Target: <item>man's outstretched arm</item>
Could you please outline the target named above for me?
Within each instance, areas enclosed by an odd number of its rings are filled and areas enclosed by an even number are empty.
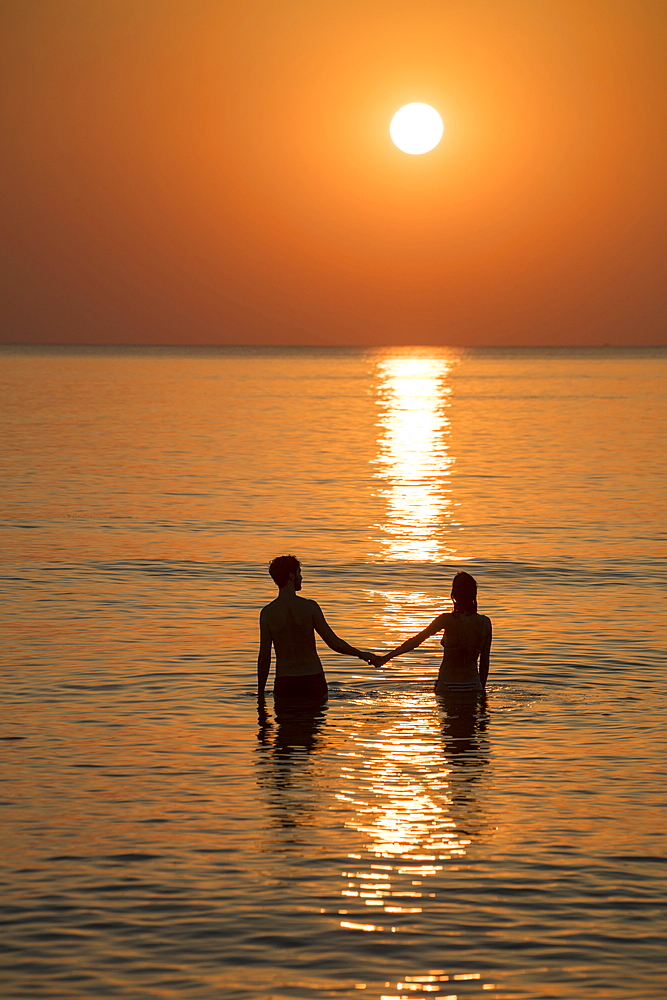
[[[260,645],[257,666],[258,690],[258,697],[263,697],[270,668],[271,662],[271,652],[272,642],[270,632],[262,611],[260,615]]]
[[[370,663],[370,654],[355,647],[349,644],[335,634],[325,619],[320,607],[316,602],[312,601],[313,609],[313,627],[318,634],[330,648],[339,653],[356,657],[364,660]]]

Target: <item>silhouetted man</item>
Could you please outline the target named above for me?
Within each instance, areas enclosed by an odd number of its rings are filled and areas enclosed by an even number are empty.
[[[326,621],[318,604],[314,601],[296,596],[302,586],[301,563],[292,554],[275,558],[270,565],[269,572],[279,589],[278,597],[265,607],[260,614],[260,647],[258,659],[258,698],[263,697],[271,662],[271,648],[273,644],[276,658],[275,669],[274,696],[278,699],[324,701],[328,693],[326,680],[316,647],[315,632],[336,652],[356,657],[370,663],[372,654],[355,648],[336,636]]]

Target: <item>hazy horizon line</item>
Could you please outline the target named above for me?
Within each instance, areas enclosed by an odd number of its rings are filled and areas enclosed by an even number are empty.
[[[51,349],[94,350],[187,350],[353,350],[366,351],[396,349],[407,350],[442,350],[475,351],[514,350],[561,351],[576,350],[580,351],[603,350],[663,350],[667,348],[667,344],[614,344],[610,343],[596,344],[477,344],[473,345],[413,343],[359,344],[352,343],[348,344],[297,343],[293,344],[257,343],[182,344],[164,343],[98,343],[60,342],[0,342],[0,351],[4,349],[32,350]]]

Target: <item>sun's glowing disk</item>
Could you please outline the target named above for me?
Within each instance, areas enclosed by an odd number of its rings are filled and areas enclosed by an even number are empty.
[[[417,102],[406,105],[397,111],[390,124],[390,135],[395,145],[404,152],[415,155],[425,153],[433,149],[441,140],[444,128],[442,120],[438,112],[432,107],[426,104]]]

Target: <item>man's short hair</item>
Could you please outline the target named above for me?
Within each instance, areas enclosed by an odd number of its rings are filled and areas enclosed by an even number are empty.
[[[301,565],[298,559],[292,555],[284,555],[275,558],[269,565],[269,572],[276,585],[280,588],[284,587],[287,583],[291,574],[297,574],[300,570]]]

